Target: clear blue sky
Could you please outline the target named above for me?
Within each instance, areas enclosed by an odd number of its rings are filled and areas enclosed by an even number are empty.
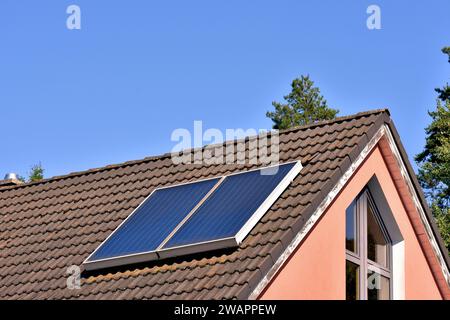
[[[424,128],[429,121],[427,110],[435,107],[435,87],[442,86],[450,77],[450,67],[440,49],[450,43],[449,0],[417,1],[398,0],[394,1],[362,0],[330,1],[217,1],[213,0],[193,1],[46,1],[2,0],[0,6],[0,114],[1,128],[0,175],[13,171],[25,175],[31,165],[40,161],[45,168],[47,177],[168,152],[176,144],[169,139],[175,128],[192,129],[194,120],[202,120],[206,128],[270,128],[272,122],[264,116],[274,100],[280,100],[289,90],[291,80],[302,74],[309,74],[319,87],[331,106],[339,108],[344,115],[375,108],[389,107],[410,157],[420,151],[424,143]],[[382,30],[369,31],[366,27],[366,9],[371,3],[381,6]],[[66,29],[66,7],[71,4],[79,4],[82,14],[82,30]]]

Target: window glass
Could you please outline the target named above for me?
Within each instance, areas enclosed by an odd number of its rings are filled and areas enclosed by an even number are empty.
[[[387,242],[385,238],[381,228],[375,216],[372,208],[368,202],[367,209],[367,258],[387,268]]]
[[[376,272],[369,270],[367,277],[367,288],[368,300],[390,300],[390,290],[389,279],[383,276]]]
[[[347,260],[346,263],[346,299],[349,300],[355,300],[359,299],[359,266]]]
[[[354,202],[347,208],[346,213],[346,249],[355,253],[357,253],[357,248],[356,235],[357,237],[356,217],[355,202]]]
[[[392,272],[390,269],[390,252],[391,245],[377,210],[373,203],[369,192],[365,190],[346,210],[346,300],[353,300],[365,299],[374,300],[386,300],[390,299]]]

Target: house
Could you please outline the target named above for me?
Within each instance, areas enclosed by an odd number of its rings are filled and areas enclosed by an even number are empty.
[[[105,246],[125,222],[156,189],[182,185],[262,168],[257,164],[174,164],[169,154],[56,177],[33,183],[21,184],[16,181],[0,181],[0,299],[450,299],[449,258],[396,130],[387,110],[374,110],[279,132],[279,163],[300,163],[301,167],[277,195],[235,246],[204,247],[163,257],[160,252],[140,260],[106,259],[113,264],[89,264],[93,254]],[[252,137],[244,141],[247,151]],[[182,206],[193,197],[183,197]]]

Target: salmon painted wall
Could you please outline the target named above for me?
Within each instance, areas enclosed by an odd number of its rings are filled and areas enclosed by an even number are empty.
[[[377,146],[347,184],[328,210],[324,213],[314,228],[305,238],[298,248],[267,287],[259,298],[264,299],[345,299],[345,210],[374,175],[376,175],[403,237],[405,245],[405,299],[441,299],[442,297],[423,253],[404,206],[392,180],[379,148]]]

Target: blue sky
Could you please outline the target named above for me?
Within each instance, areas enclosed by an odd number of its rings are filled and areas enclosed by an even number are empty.
[[[274,100],[280,100],[289,90],[292,79],[303,74],[309,74],[332,107],[339,108],[344,115],[375,108],[389,107],[410,158],[422,149],[424,142],[424,127],[430,122],[426,112],[435,106],[435,88],[450,80],[450,67],[440,49],[450,43],[449,0],[417,1],[354,1],[212,1],[42,1],[2,0],[0,8],[0,118],[3,137],[1,142],[0,173],[15,172],[25,175],[32,164],[42,162],[48,177],[168,152],[177,144],[169,139],[175,128],[193,129],[193,120],[202,120],[205,128],[271,128],[271,121],[264,116]],[[366,9],[372,3],[381,7],[382,30],[366,29]],[[67,30],[66,25],[66,9],[71,3],[81,7],[81,30]]]

